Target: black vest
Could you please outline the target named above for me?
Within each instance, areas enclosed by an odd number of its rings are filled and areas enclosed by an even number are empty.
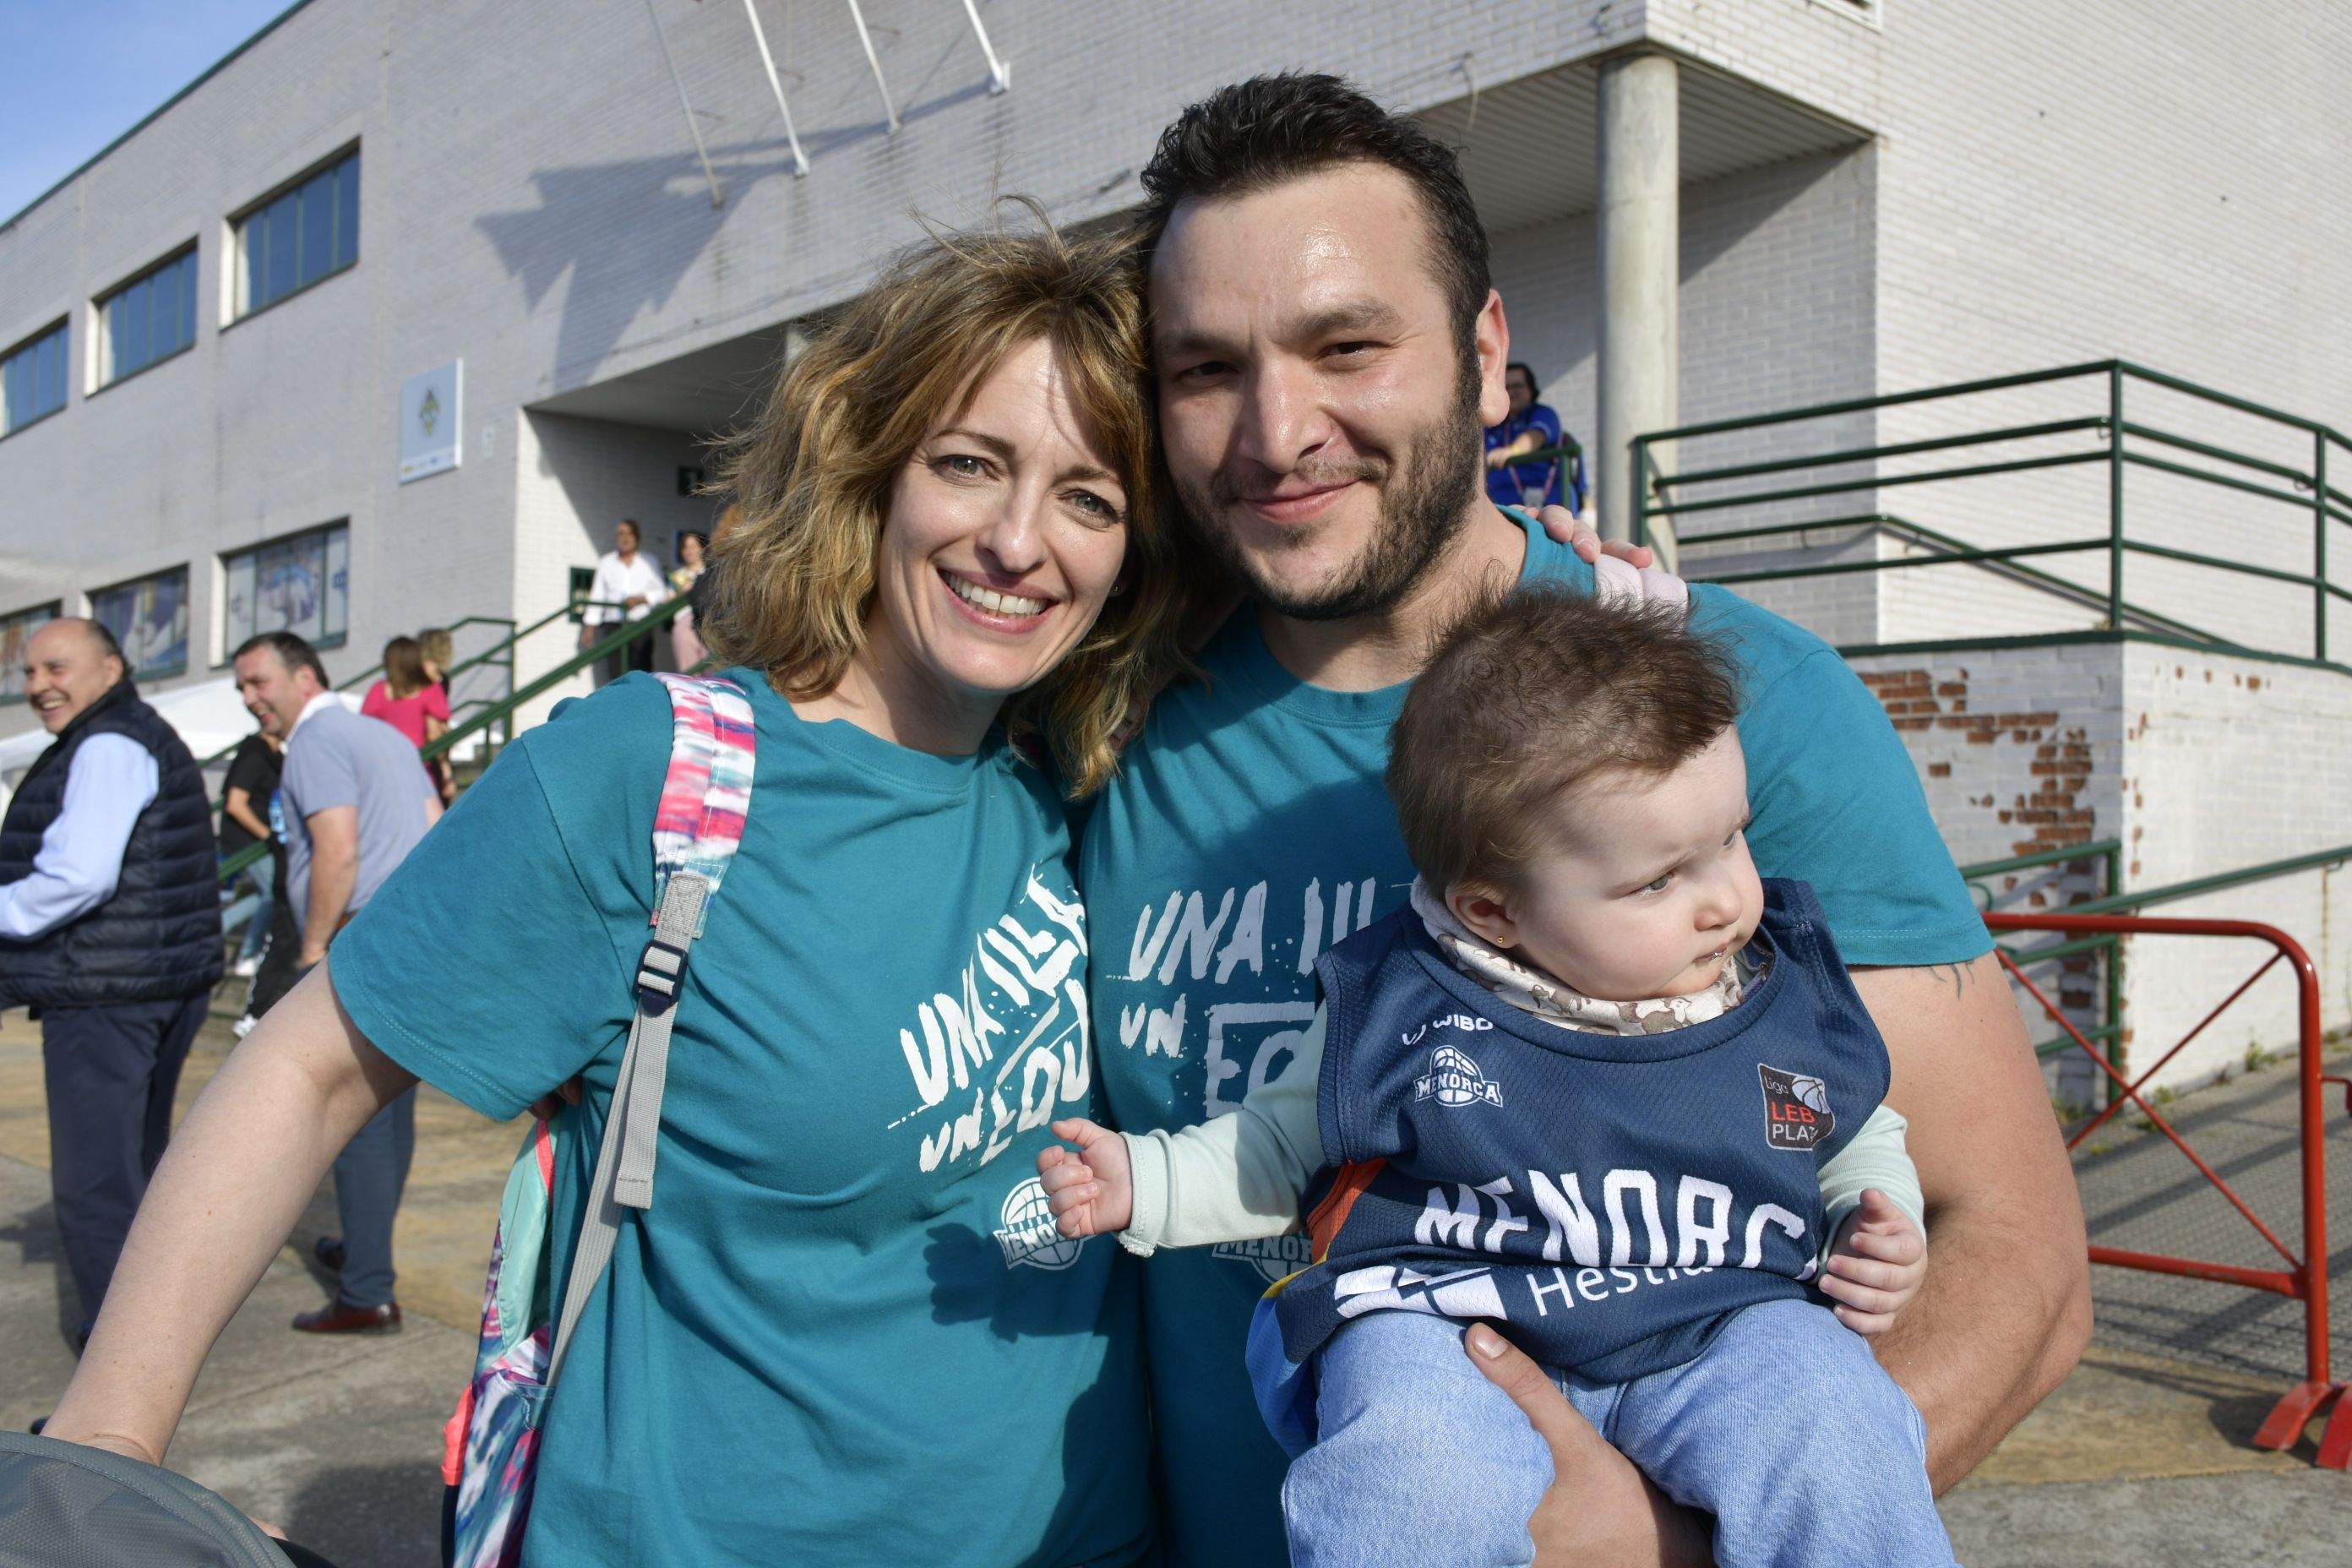
[[[209,805],[197,765],[182,740],[137,694],[127,678],[77,716],[30,768],[0,825],[0,886],[29,875],[44,835],[62,810],[73,754],[93,734],[124,734],[148,751],[159,766],[159,794],[138,818],[127,845],[115,894],[101,905],[26,943],[0,939],[0,1005],[68,1006],[176,999],[211,987],[224,973],[216,851]]]

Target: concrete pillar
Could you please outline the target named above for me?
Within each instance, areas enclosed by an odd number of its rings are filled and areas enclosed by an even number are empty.
[[[1678,422],[1678,300],[1679,228],[1678,65],[1670,55],[1641,52],[1608,59],[1599,68],[1599,124],[1597,451],[1592,464],[1601,535],[1610,539],[1631,538],[1634,513],[1631,441],[1638,434],[1671,427]]]

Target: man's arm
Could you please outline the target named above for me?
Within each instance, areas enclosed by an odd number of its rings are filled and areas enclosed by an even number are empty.
[[[358,868],[357,829],[358,811],[354,805],[338,805],[320,810],[304,818],[311,841],[308,899],[300,963],[307,967],[324,959],[331,941],[341,924],[356,885]]]
[[[127,736],[102,734],[87,740],[73,756],[58,816],[45,832],[30,874],[0,889],[0,940],[32,941],[88,912],[111,897],[119,883],[123,857],[137,819],[159,792],[159,771],[152,754]]]
[[[1549,444],[1540,429],[1531,428],[1506,445],[1492,449],[1486,453],[1486,466],[1491,468],[1499,468],[1507,465],[1511,460]]]
[[[2029,1038],[1996,956],[1988,954],[1964,964],[1856,970],[1852,978],[1887,1045],[1894,1072],[1886,1101],[1910,1119],[1908,1142],[1925,1195],[1930,1262],[1923,1289],[1874,1350],[1927,1417],[1930,1476],[1939,1494],[1958,1482],[2071,1371],[2088,1341],[2091,1319],[2085,1231],[2076,1187]]]

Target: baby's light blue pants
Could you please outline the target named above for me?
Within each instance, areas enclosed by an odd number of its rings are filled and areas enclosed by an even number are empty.
[[[1740,1310],[1696,1361],[1618,1384],[1554,1374],[1571,1402],[1617,1449],[1675,1501],[1714,1516],[1718,1568],[1952,1568],[1955,1560],[1926,1475],[1925,1424],[1910,1399],[1875,1362],[1864,1340],[1815,1303],[1780,1300]],[[1549,1453],[1516,1406],[1470,1363],[1458,1322],[1414,1313],[1381,1310],[1348,1326],[1318,1353],[1318,1442],[1290,1469],[1282,1492],[1294,1568],[1368,1568],[1438,1563],[1471,1568],[1529,1564],[1534,1550],[1526,1523],[1553,1478]]]

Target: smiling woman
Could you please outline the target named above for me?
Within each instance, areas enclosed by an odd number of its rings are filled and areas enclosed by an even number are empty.
[[[884,714],[882,733],[920,750],[958,749],[950,738],[1002,716],[1012,735],[1046,740],[1073,794],[1090,792],[1108,777],[1118,737],[1174,665],[1183,601],[1154,483],[1152,414],[1139,394],[1148,365],[1132,247],[1121,237],[1067,239],[1047,231],[966,235],[908,253],[792,367],[722,468],[743,517],[715,546],[702,635],[722,658],[764,669],[782,692],[828,718]]]
[[[529,1494],[519,1507],[493,1420],[457,1423],[453,1539],[540,1562],[694,1565],[720,1562],[1118,1568],[1150,1556],[1153,1521],[1132,1284],[1109,1245],[1058,1237],[1034,1169],[1051,1121],[1092,1105],[1088,942],[1065,798],[1097,786],[1173,653],[1181,596],[1155,497],[1139,280],[1122,245],[1036,232],[940,237],[904,260],[792,366],[726,468],[741,515],[715,545],[699,626],[725,669],[707,685],[625,676],[516,740],[335,938],[329,959],[268,1016],[192,1109],[118,1272],[89,1354],[48,1430],[158,1459],[208,1345],[352,1132],[419,1079],[500,1120],[576,1079],[581,1093],[520,1168],[546,1200],[546,1302],[569,1300],[574,1241],[594,1213],[595,1150],[614,1112],[647,964],[675,954],[656,1203],[599,1220],[610,1261],[584,1248],[560,1385],[541,1384]],[[719,840],[719,822],[740,834],[692,949],[646,943],[661,876]],[[495,1333],[486,1381],[511,1372]],[[672,773],[674,724],[696,737]]]

